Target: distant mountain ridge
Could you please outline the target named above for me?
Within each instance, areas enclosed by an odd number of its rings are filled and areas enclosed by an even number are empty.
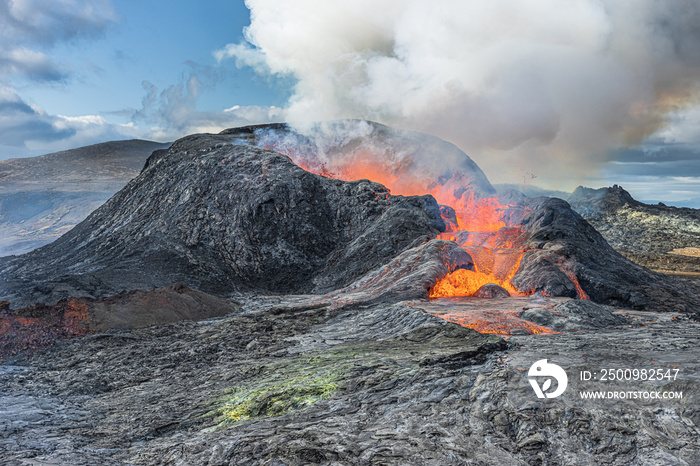
[[[592,215],[605,211],[613,211],[627,205],[635,207],[642,207],[643,203],[634,199],[625,189],[617,185],[610,187],[605,187],[596,189],[580,186],[575,189],[573,193],[566,198],[569,203],[581,214]]]
[[[649,268],[670,273],[682,273],[700,277],[700,210],[684,207],[675,207],[662,204],[646,204],[636,200],[619,185],[596,189],[579,187],[567,198],[572,208],[578,212],[601,233],[611,246],[635,262]]]
[[[101,205],[140,172],[148,156],[155,150],[168,147],[170,143],[163,143],[141,140],[125,140],[108,142],[29,158],[18,158],[0,161],[0,256],[21,254],[50,243],[84,219],[91,212]]]
[[[6,183],[35,183],[60,182],[67,179],[76,181],[81,180],[87,181],[100,180],[127,181],[133,177],[132,173],[140,171],[149,155],[155,150],[169,146],[170,144],[137,139],[106,142],[34,157],[0,160],[0,190],[4,190]],[[41,179],[45,177],[60,177],[60,179]]]

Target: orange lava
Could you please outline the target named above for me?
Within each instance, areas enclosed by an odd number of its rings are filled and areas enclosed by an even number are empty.
[[[589,296],[585,292],[582,288],[574,271],[571,262],[565,261],[558,261],[557,265],[558,265],[560,270],[572,281],[577,291],[577,299],[590,300]]]
[[[513,296],[519,296],[532,294],[520,291],[514,286],[510,282],[518,270],[526,249],[524,249],[524,239],[519,228],[503,227],[495,232],[460,232],[459,239],[452,233],[443,234],[441,238],[456,241],[470,254],[474,263],[474,271],[460,269],[448,274],[437,282],[429,294],[430,298],[471,296],[482,286],[490,283],[498,285],[506,290]]]
[[[462,269],[458,269],[439,280],[429,293],[430,298],[448,297],[471,296],[482,286],[488,284],[495,284],[504,288],[513,295],[520,295],[519,291],[508,282],[500,280],[492,274],[488,274],[472,271]]]
[[[447,226],[447,232],[440,235],[441,239],[456,240],[455,233],[469,231],[468,239],[460,243],[471,255],[475,264],[475,271],[458,270],[441,279],[430,292],[430,297],[470,296],[484,284],[494,283],[504,288],[513,295],[523,295],[509,282],[517,270],[524,252],[516,247],[516,240],[522,232],[517,228],[509,227],[504,220],[504,214],[512,206],[501,204],[496,197],[480,198],[464,187],[470,183],[465,174],[457,172],[450,178],[432,181],[413,175],[402,166],[392,167],[380,161],[371,153],[355,152],[338,162],[332,174],[324,164],[301,157],[292,147],[269,144],[265,148],[278,151],[288,156],[303,169],[323,176],[349,181],[367,179],[385,185],[393,195],[432,195],[439,204],[449,206],[454,210],[454,217],[441,208],[441,214]]]
[[[523,295],[509,282],[517,271],[524,252],[516,243],[522,232],[516,227],[509,227],[504,220],[504,214],[511,206],[500,203],[496,197],[478,198],[470,191],[464,189],[462,183],[464,175],[456,172],[451,179],[427,184],[425,180],[416,178],[405,174],[399,175],[388,167],[380,164],[369,155],[356,153],[353,162],[344,166],[335,177],[348,181],[360,179],[369,179],[384,185],[395,195],[418,195],[431,194],[439,204],[454,208],[454,217],[448,216],[446,211],[441,210],[441,214],[447,226],[447,231],[439,236],[440,239],[457,240],[456,232],[469,232],[467,239],[458,243],[469,252],[474,262],[475,271],[458,270],[447,275],[437,283],[430,293],[430,297],[470,296],[483,285],[493,283],[503,287],[512,295]]]
[[[437,315],[442,319],[459,324],[464,327],[472,329],[480,333],[493,334],[504,336],[509,336],[515,333],[520,334],[552,334],[559,333],[547,327],[536,324],[517,317],[514,313],[499,311],[490,312],[474,313],[466,315],[460,314],[449,314]]]
[[[506,226],[506,223],[502,220],[503,212],[508,209],[508,206],[501,205],[495,197],[491,198],[476,199],[472,196],[464,196],[454,200],[454,204],[446,204],[451,206],[455,209],[458,222],[459,231],[482,232],[495,232]],[[438,198],[438,203],[442,203]]]
[[[523,295],[509,282],[517,271],[524,251],[514,249],[516,240],[521,234],[520,229],[507,226],[503,215],[511,206],[500,203],[496,197],[478,198],[471,191],[464,189],[465,174],[455,173],[450,179],[431,182],[416,177],[399,167],[391,167],[381,163],[370,153],[355,153],[331,174],[322,165],[312,166],[302,158],[292,155],[292,159],[301,162],[301,167],[317,174],[347,181],[366,179],[385,185],[393,195],[418,195],[431,194],[439,204],[454,208],[454,217],[448,217],[445,211],[440,211],[449,231],[440,235],[441,239],[456,240],[455,233],[466,231],[470,233],[467,240],[460,244],[469,252],[475,263],[475,271],[458,270],[441,279],[430,292],[430,297],[470,296],[484,284],[494,283],[504,288],[513,295]]]
[[[390,190],[392,194],[408,196],[431,194],[439,204],[452,207],[455,211],[457,222],[453,231],[465,231],[494,232],[507,225],[502,216],[510,206],[501,204],[496,197],[480,198],[467,188],[471,182],[467,174],[455,171],[450,178],[443,178],[436,180],[429,180],[419,174],[414,174],[409,165],[409,160],[395,166],[391,166],[371,152],[355,151],[340,159],[335,159],[332,171],[321,161],[305,157],[289,144],[261,142],[261,147],[279,152],[287,156],[296,164],[307,171],[330,178],[352,181],[366,179],[382,184]]]
[[[500,203],[496,197],[484,198],[478,198],[471,192],[464,189],[459,181],[465,176],[457,171],[447,183],[428,182],[424,179],[402,172],[401,167],[395,169],[381,163],[373,158],[372,154],[358,153],[341,167],[337,167],[331,177],[347,181],[366,179],[379,183],[387,187],[392,194],[408,196],[431,194],[439,204],[452,207],[455,211],[457,224],[449,225],[457,231],[494,232],[507,225],[503,219],[503,214],[510,207]],[[325,166],[321,165],[322,170],[301,166],[323,176],[329,176]]]
[[[589,296],[587,295],[580,285],[580,284],[576,276],[572,274],[572,275],[568,277],[571,279],[575,286],[577,291],[577,295],[578,299],[589,300],[590,300]]]
[[[440,213],[446,224],[446,232],[439,235],[439,239],[455,241],[471,255],[475,271],[457,270],[440,279],[429,293],[430,297],[447,297],[470,296],[483,285],[493,283],[503,287],[513,296],[534,294],[535,290],[522,291],[515,288],[510,282],[516,273],[524,256],[526,239],[518,225],[510,224],[510,210],[518,206],[501,203],[497,196],[484,198],[477,196],[471,186],[472,180],[468,174],[457,171],[447,177],[431,180],[413,171],[408,160],[393,165],[372,153],[356,150],[335,159],[331,170],[318,158],[308,157],[291,144],[260,142],[261,147],[281,153],[305,170],[325,177],[349,181],[367,179],[381,184],[387,188],[392,195],[432,195],[440,205],[452,207],[453,213],[443,206]],[[562,269],[573,282],[581,299],[588,299],[572,270],[567,269],[567,264],[560,264]],[[386,197],[388,192],[376,192],[376,197]]]

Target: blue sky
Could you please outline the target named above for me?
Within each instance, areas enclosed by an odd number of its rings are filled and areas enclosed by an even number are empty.
[[[430,133],[456,144],[478,163],[493,183],[516,183],[530,178],[541,187],[571,191],[579,184],[595,187],[620,184],[641,200],[700,207],[700,27],[700,5],[680,0],[627,2],[623,0],[541,0],[537,2],[498,0],[483,2],[408,0],[302,0],[192,1],[80,0],[0,0],[0,159],[32,156],[109,140],[139,138],[168,142],[184,135],[256,123],[287,121],[302,128],[305,122],[341,118],[366,118],[397,127]]]
[[[238,68],[233,60],[217,62],[213,54],[228,43],[242,41],[244,27],[250,23],[250,12],[243,2],[218,0],[199,2],[157,0],[145,2],[133,0],[81,1],[0,0],[0,16],[5,33],[0,48],[0,110],[5,109],[0,115],[0,159],[30,156],[111,139],[137,137],[168,141],[196,130],[248,123],[247,119],[223,111],[234,106],[251,107],[248,116],[252,122],[270,120],[269,107],[283,107],[289,95],[289,81],[283,78],[259,76],[249,67]]]
[[[74,74],[64,82],[52,85],[36,85],[30,81],[22,94],[28,99],[38,103],[49,113],[77,116],[95,113],[109,114],[115,111],[137,109],[145,93],[142,83],[146,80],[161,90],[180,84],[193,73],[202,80],[203,89],[197,105],[200,110],[220,111],[233,105],[284,105],[286,94],[266,80],[256,75],[250,68],[238,69],[230,62],[217,64],[212,53],[228,43],[243,40],[242,29],[250,23],[249,11],[242,2],[218,0],[203,3],[161,0],[150,1],[124,0],[112,2],[117,14],[114,21],[98,37],[58,44],[55,48],[46,50],[57,60],[72,67]],[[128,118],[122,117],[121,122],[128,123]]]

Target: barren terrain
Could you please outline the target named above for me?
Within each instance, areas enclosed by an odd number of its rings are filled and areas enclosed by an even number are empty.
[[[0,460],[5,464],[311,464],[661,464],[700,465],[700,413],[697,409],[700,386],[699,356],[696,339],[700,323],[670,314],[636,313],[606,328],[509,337],[479,334],[421,311],[434,310],[439,301],[351,306],[333,310],[325,306],[310,306],[298,298],[247,299],[241,312],[211,321],[174,323],[137,330],[111,331],[61,343],[54,347],[5,359],[1,374]],[[543,400],[536,398],[527,380],[527,368],[542,357],[556,360],[569,374],[569,388],[559,399]],[[623,367],[678,368],[681,374],[676,381],[618,383],[576,380],[579,371]],[[683,390],[681,400],[581,400],[581,390],[614,390]],[[539,299],[517,300],[517,306],[541,313],[563,302]],[[449,301],[450,312],[475,308],[473,301]],[[503,304],[483,301],[476,307],[493,312]]]
[[[483,173],[469,157],[443,140],[352,119],[335,125],[359,125],[372,136],[342,139],[330,149],[281,125],[260,125],[186,137],[150,156],[141,171],[108,201],[56,241],[27,254],[0,258],[0,401],[0,464],[356,465],[523,464],[700,465],[700,348],[700,290],[695,283],[645,269],[644,264],[693,274],[698,250],[698,211],[640,204],[618,187],[577,192],[570,202],[546,197],[530,198],[513,191],[497,195]],[[415,147],[444,150],[459,161],[460,169],[445,173],[433,166],[435,179],[418,181],[432,194],[400,195],[369,179],[343,180],[343,169],[357,169],[345,156],[382,167],[394,159],[405,183],[415,181]],[[538,398],[532,384],[544,359],[560,366],[569,383],[557,398]],[[547,378],[541,391],[563,388],[562,378]],[[634,371],[661,375],[633,379]],[[622,375],[602,380],[607,372]]]
[[[31,158],[0,160],[0,256],[26,253],[51,242],[75,226],[118,191],[140,171],[146,159],[155,149],[167,147],[167,144],[139,140],[115,141]]]

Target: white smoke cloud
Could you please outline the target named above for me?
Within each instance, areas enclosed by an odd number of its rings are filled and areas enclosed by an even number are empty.
[[[231,44],[216,54],[220,60],[232,58],[263,73],[286,75],[298,80],[285,113],[292,123],[341,118],[367,118],[398,127],[431,133],[455,143],[477,161],[493,181],[520,178],[524,170],[544,179],[569,181],[569,186],[599,167],[609,149],[637,143],[665,126],[667,115],[697,104],[700,74],[700,4],[691,0],[652,1],[596,0],[491,0],[487,2],[456,0],[431,1],[419,0],[301,0],[293,2],[246,0],[251,12],[251,25],[245,30],[246,43]]]
[[[171,141],[193,133],[217,133],[227,128],[263,123],[270,123],[284,120],[284,110],[274,106],[234,106],[223,111],[201,111],[196,108],[202,85],[196,74],[190,74],[188,78],[181,82],[167,87],[161,91],[152,83],[145,81],[141,83],[146,91],[141,108],[132,112],[130,118],[133,123],[145,123],[147,129],[142,130],[142,137],[160,141]]]

